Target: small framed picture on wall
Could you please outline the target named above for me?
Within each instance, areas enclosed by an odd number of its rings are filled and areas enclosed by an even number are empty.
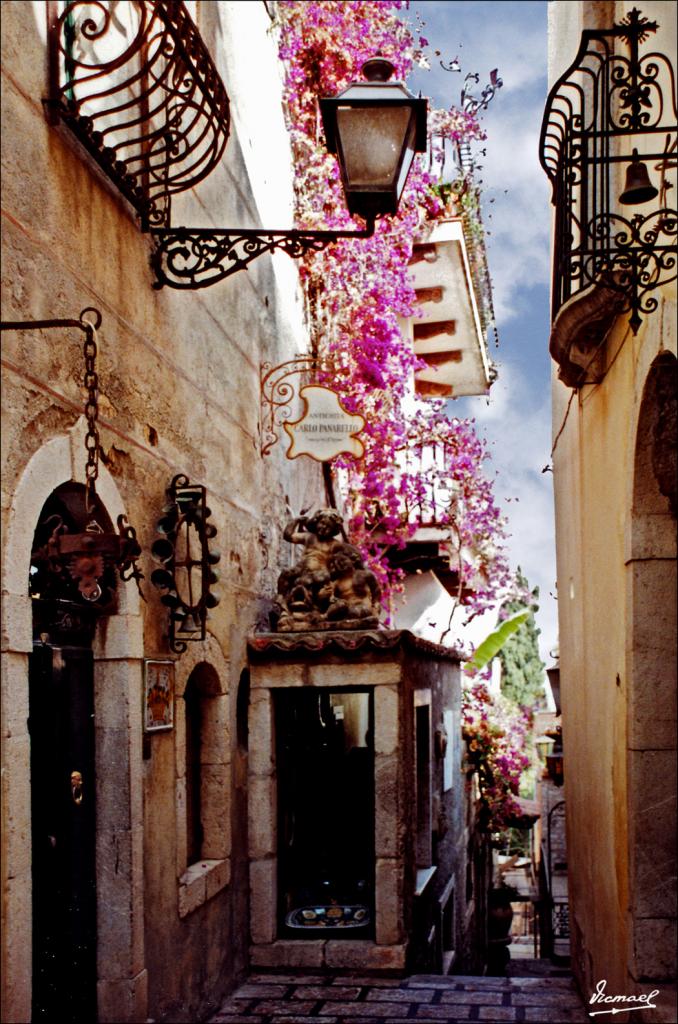
[[[174,723],[174,662],[169,660],[146,660],[145,664],[144,707],[144,732],[152,732],[171,729]]]

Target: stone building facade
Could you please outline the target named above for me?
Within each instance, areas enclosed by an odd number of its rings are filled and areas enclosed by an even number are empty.
[[[561,676],[572,962],[585,997],[605,978],[608,993],[625,994],[660,989],[657,1010],[644,1012],[644,1018],[673,1019],[674,999],[663,991],[675,984],[676,582],[675,516],[676,274],[655,258],[660,246],[675,246],[675,159],[667,154],[675,145],[675,8],[665,3],[611,3],[550,4],[549,45],[551,93],[542,141],[543,164],[553,180],[555,213],[552,354],[555,361],[553,385],[553,463],[555,494]],[[559,175],[580,159],[567,146],[577,127],[578,102],[593,112],[594,95],[603,100],[598,109],[625,130],[609,133],[609,150],[596,165],[570,177],[571,191],[561,188]],[[624,299],[618,284],[628,281],[633,254],[626,263],[612,250],[629,242],[620,218],[640,226],[650,252],[647,277],[637,279],[639,304]],[[641,74],[646,75],[649,57],[652,86],[643,96],[644,125],[630,131],[636,96],[597,76],[603,66],[625,77],[634,37],[639,46]],[[580,227],[592,213],[590,203],[598,203],[601,245],[610,245],[608,279],[577,253],[592,243]],[[600,126],[594,114],[583,129],[583,153]],[[631,173],[634,148],[645,161]],[[579,187],[582,180],[591,185],[588,200]],[[576,101],[572,89],[588,75]],[[606,173],[609,192],[596,191]],[[563,118],[563,98],[573,104]]]
[[[155,290],[149,263],[151,244],[129,204],[63,125],[48,123],[42,103],[49,93],[48,22],[56,5],[18,2],[2,4],[3,322],[76,319],[86,306],[101,311],[98,350],[100,461],[96,492],[111,523],[124,513],[140,542],[143,600],[133,581],[117,581],[115,610],[99,617],[92,641],[96,788],[84,777],[84,803],[96,801],[96,964],[88,963],[84,979],[100,1021],[195,1020],[241,975],[247,962],[246,750],[237,742],[236,711],[241,680],[246,678],[246,637],[261,614],[261,596],[274,593],[277,574],[288,555],[280,533],[291,511],[326,501],[319,466],[308,459],[287,462],[278,445],[263,459],[260,438],[260,365],[278,364],[307,349],[307,336],[296,266],[287,256],[265,257],[219,286],[199,291]],[[2,615],[3,619],[2,1020],[30,1021],[35,968],[31,940],[36,843],[47,840],[31,822],[31,736],[29,732],[29,673],[34,634],[28,585],[35,531],[44,506],[59,488],[82,493],[86,475],[83,333],[72,327],[3,331]],[[231,99],[231,131],[224,155],[205,183],[173,197],[173,224],[285,227],[292,224],[291,157],[282,115],[280,66],[265,4],[191,3],[186,5]],[[158,564],[149,557],[170,482],[177,473],[205,487],[221,559],[207,634],[178,657],[167,645],[168,613],[149,577]],[[175,703],[174,728],[144,733],[141,698],[148,661],[172,662]],[[197,842],[188,835],[187,776],[197,773],[204,832]],[[199,766],[191,765],[186,742],[189,691],[199,694]],[[136,5],[117,5],[123,32],[125,9]]]
[[[251,675],[249,787],[251,962],[254,967],[447,973],[482,969],[486,950],[486,897],[493,867],[488,835],[477,831],[476,794],[463,777],[460,720],[461,690],[459,657],[455,651],[400,630],[257,635],[249,640]],[[339,905],[353,928],[326,928],[325,913],[335,914]]]
[[[285,255],[266,255],[211,288],[197,275],[188,288],[159,287],[152,229],[165,226],[169,199],[172,227],[287,227],[293,220],[292,161],[282,114],[281,76],[269,4],[232,2],[70,4],[37,1],[2,4],[3,390],[2,515],[2,1019],[10,1024],[51,1017],[120,1022],[201,1020],[253,964],[306,965],[316,947],[311,940],[280,958],[278,896],[272,887],[280,805],[272,780],[278,740],[271,730],[271,692],[247,639],[267,628],[279,573],[292,559],[282,527],[302,509],[332,503],[320,465],[309,459],[288,460],[263,427],[262,374],[308,351],[307,318],[295,264]],[[366,825],[376,894],[370,966],[402,969],[414,961],[436,971],[475,964],[485,941],[484,892],[490,881],[487,839],[474,831],[474,800],[461,775],[458,660],[450,650],[431,650],[410,637],[386,667],[379,651],[363,658],[369,679],[346,679],[356,664],[333,669],[343,698],[331,704],[333,719],[364,730],[364,693],[372,701],[373,782],[380,806]],[[209,521],[213,535],[199,557],[199,583],[170,525],[179,486],[205,488],[196,533]],[[115,548],[116,528],[134,528],[140,554],[121,574],[91,554],[95,533]],[[203,623],[179,614],[189,575],[199,591],[209,582],[209,618]],[[107,78],[79,122],[75,81],[106,64]],[[150,132],[140,145],[146,176],[131,180],[137,113]],[[351,944],[326,943],[322,963],[350,966]],[[197,115],[185,136],[174,135],[180,110]],[[164,36],[163,10],[182,23],[179,35]],[[173,552],[176,592],[166,582],[168,543]],[[126,133],[116,158],[111,147],[124,116]],[[185,140],[196,162],[182,178]],[[171,81],[175,90],[169,106],[159,94]],[[151,99],[131,100],[140,81]],[[356,967],[365,967],[364,951],[352,949]],[[99,455],[92,492],[93,448]]]

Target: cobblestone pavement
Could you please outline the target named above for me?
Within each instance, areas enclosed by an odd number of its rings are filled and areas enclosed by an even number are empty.
[[[460,1022],[535,1022],[541,1024],[575,1024],[589,1019],[570,977],[480,977],[421,975],[401,979],[352,976],[340,973],[331,975],[255,974],[229,997],[210,1020],[212,1024],[307,1024],[314,1019],[320,1024],[435,1024],[456,1024]]]

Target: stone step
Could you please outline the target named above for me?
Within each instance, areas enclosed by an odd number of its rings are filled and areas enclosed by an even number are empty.
[[[313,1020],[322,1024],[394,1024],[414,1021],[418,1024],[457,1024],[461,1022],[538,1022],[542,1024],[578,1024],[589,1019],[571,977],[497,977],[418,975],[402,978],[357,977],[348,974],[326,975],[270,974],[259,973],[252,976],[230,996],[210,1019],[213,1024],[299,1024]]]
[[[571,977],[571,972],[569,966],[569,959],[561,964],[554,963],[549,959],[515,958],[507,964],[507,975],[511,977],[517,976],[522,977]]]

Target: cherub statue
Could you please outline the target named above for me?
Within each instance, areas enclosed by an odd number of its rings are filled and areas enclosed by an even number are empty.
[[[340,532],[343,536],[343,522],[339,513],[334,509],[319,509],[311,518],[303,515],[296,518],[285,527],[283,534],[284,539],[292,543],[303,544],[305,549],[301,562],[304,570],[314,573],[319,571],[326,572],[330,555],[341,542],[334,539]]]
[[[373,573],[365,569],[358,549],[346,542],[342,518],[335,509],[321,509],[311,516],[302,514],[286,525],[283,535],[290,543],[303,544],[304,550],[298,564],[280,573],[276,605],[280,612],[276,626],[280,632],[335,628],[372,628],[378,624],[379,585]]]
[[[321,592],[321,596],[328,596],[326,612],[327,619],[333,621],[345,619],[371,619],[376,626],[378,619],[378,603],[380,595],[380,588],[374,573],[362,567],[362,560],[358,551],[353,545],[345,544],[337,548],[330,556],[328,565],[330,574],[330,583]]]

